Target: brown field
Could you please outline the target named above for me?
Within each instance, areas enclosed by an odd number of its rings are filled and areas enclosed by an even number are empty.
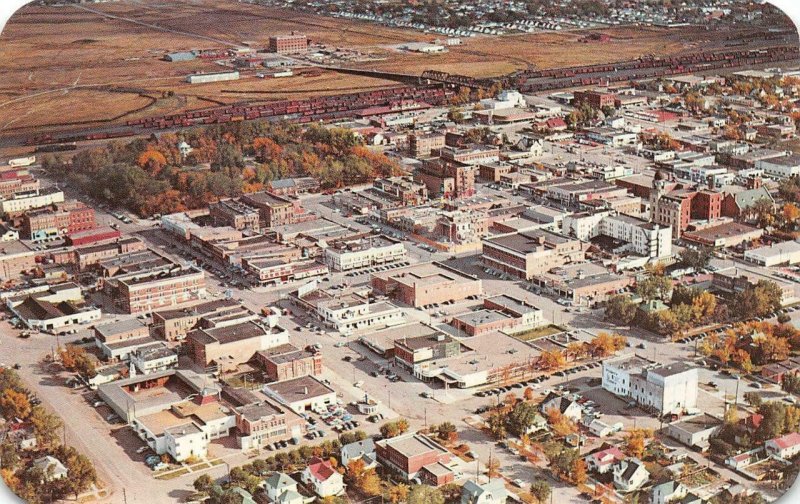
[[[589,44],[578,42],[583,33],[566,32],[471,38],[443,55],[406,54],[391,47],[406,41],[431,41],[435,36],[415,31],[386,28],[375,25],[307,15],[226,0],[175,1],[145,0],[134,3],[124,2],[55,7],[26,7],[14,14],[0,37],[0,67],[4,77],[0,83],[0,136],[28,134],[36,130],[47,130],[54,124],[76,127],[101,121],[120,122],[127,119],[212,106],[216,102],[261,101],[373,89],[397,85],[391,81],[326,72],[314,78],[257,79],[244,73],[242,80],[191,86],[183,80],[187,73],[222,69],[211,61],[168,63],[160,59],[166,52],[194,49],[224,48],[246,44],[263,48],[271,35],[296,31],[306,33],[316,42],[339,47],[355,48],[385,60],[358,64],[365,68],[418,74],[429,68],[477,76],[496,76],[530,66],[548,67],[634,58],[646,53],[663,54],[683,51],[709,37],[707,32],[617,28],[604,31],[614,36],[613,42]],[[163,97],[165,91],[173,91],[175,96]]]

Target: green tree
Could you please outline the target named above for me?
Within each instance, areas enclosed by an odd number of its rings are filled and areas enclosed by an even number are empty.
[[[406,501],[409,504],[445,504],[445,497],[439,489],[425,485],[412,485]]]
[[[508,415],[506,424],[509,431],[518,436],[523,435],[533,423],[536,416],[538,414],[536,406],[527,402],[521,401],[515,405],[513,409]]]
[[[743,397],[746,402],[750,405],[756,408],[760,407],[763,402],[762,397],[756,392],[746,392]]]
[[[669,300],[673,288],[672,281],[669,277],[656,275],[651,275],[637,283],[636,290],[637,294],[647,301],[657,299],[665,302]]]
[[[552,488],[548,482],[542,479],[536,479],[531,485],[530,489],[530,493],[537,499],[539,503],[545,503],[550,496],[552,492]]]
[[[699,271],[707,267],[712,255],[712,250],[706,247],[692,248],[686,248],[683,249],[679,256],[680,263],[685,267],[693,268],[695,271]]]
[[[61,419],[56,415],[49,413],[42,406],[38,405],[33,408],[29,419],[31,423],[34,435],[36,437],[37,443],[40,447],[49,447],[55,445],[59,439],[59,434],[63,425]]]
[[[210,491],[214,484],[214,480],[211,476],[207,474],[203,474],[196,479],[193,484],[194,489],[198,492],[209,496]]]
[[[630,325],[636,317],[637,311],[637,305],[631,301],[629,296],[623,295],[616,295],[609,299],[605,311],[604,317],[608,320],[612,321],[620,325]]]

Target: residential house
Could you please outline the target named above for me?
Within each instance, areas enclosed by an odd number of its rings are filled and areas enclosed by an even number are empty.
[[[625,455],[619,448],[612,446],[588,455],[584,458],[588,470],[602,474],[608,473],[614,465],[625,459]]]
[[[486,483],[482,484],[476,482],[472,480],[467,481],[462,487],[461,504],[504,504],[507,502],[508,492],[505,487],[504,479],[496,478]]]
[[[342,475],[334,469],[329,461],[320,459],[319,457],[314,457],[309,460],[308,465],[301,475],[302,481],[312,489],[318,496],[324,498],[344,494],[345,488]]]
[[[377,459],[375,451],[375,444],[373,439],[369,437],[362,440],[358,441],[342,446],[340,453],[341,464],[346,467],[352,461],[362,459],[366,468],[376,467],[377,463]]]
[[[615,487],[622,492],[632,492],[642,487],[649,479],[649,473],[641,460],[632,457],[621,461],[614,465],[612,469],[613,473]]]
[[[688,494],[688,488],[681,482],[674,480],[670,480],[654,486],[651,492],[651,504],[666,504],[673,501],[682,499],[684,497]]]
[[[582,415],[582,407],[577,402],[572,400],[567,397],[550,392],[542,402],[540,407],[542,412],[546,415],[551,409],[556,409],[566,417],[576,422],[580,420]]]
[[[47,455],[33,461],[33,468],[42,470],[44,481],[53,481],[59,479],[66,478],[68,475],[68,469],[64,466],[62,462],[53,456]]]
[[[768,440],[765,444],[765,448],[768,454],[777,457],[787,460],[800,453],[800,433],[793,432],[783,436]]]
[[[304,500],[303,496],[299,493],[297,487],[298,483],[288,475],[282,472],[275,472],[265,479],[262,485],[270,501],[275,503],[290,504],[303,504]]]

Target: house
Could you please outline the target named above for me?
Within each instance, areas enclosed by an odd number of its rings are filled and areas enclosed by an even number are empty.
[[[781,458],[787,460],[800,453],[800,433],[793,432],[783,436],[769,440],[765,444],[765,449],[769,455]]]
[[[34,460],[33,463],[33,468],[38,469],[42,471],[44,480],[48,482],[67,477],[68,475],[68,469],[56,458],[48,455]]]
[[[361,459],[364,463],[366,469],[377,466],[377,460],[375,452],[375,444],[373,438],[368,438],[342,446],[340,453],[341,464],[346,467],[350,461]]]
[[[564,396],[552,392],[541,402],[541,411],[546,414],[552,409],[556,409],[566,417],[574,421],[580,421],[582,414],[582,408],[578,403]]]
[[[304,500],[303,496],[297,491],[297,482],[286,474],[281,472],[275,472],[265,479],[262,485],[268,497],[271,502],[286,504],[303,504]]]
[[[462,487],[461,504],[505,504],[507,500],[508,494],[503,479],[495,478],[495,479],[483,484],[478,483],[472,480],[467,481]]]
[[[235,486],[230,489],[230,491],[237,494],[241,497],[240,504],[256,504],[256,502],[253,498],[252,494],[240,487]]]
[[[651,492],[651,504],[665,504],[676,500],[683,499],[688,493],[688,488],[681,482],[673,480],[670,480],[654,486]]]
[[[334,469],[329,461],[320,459],[319,457],[314,457],[309,460],[308,465],[301,475],[302,481],[312,489],[321,498],[340,495],[344,493],[345,489],[342,476]]]
[[[584,460],[585,460],[588,470],[602,474],[609,472],[615,464],[624,460],[626,455],[618,448],[613,446],[586,456]]]
[[[649,473],[641,460],[631,457],[616,463],[612,468],[615,487],[622,492],[632,492],[642,487],[649,480]]]
[[[541,415],[537,413],[533,418],[531,423],[524,432],[529,435],[547,429],[547,422],[546,418]]]

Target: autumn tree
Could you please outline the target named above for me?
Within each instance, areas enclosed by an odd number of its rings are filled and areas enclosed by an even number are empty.
[[[31,424],[38,446],[43,447],[48,447],[53,446],[59,441],[59,432],[63,425],[61,419],[56,415],[49,413],[42,406],[38,405],[32,408],[29,420]]]
[[[544,504],[549,498],[552,492],[552,489],[550,485],[546,480],[542,479],[536,479],[531,485],[530,489],[530,493],[535,497],[540,504]]]
[[[423,485],[413,485],[409,492],[406,500],[407,504],[445,504],[445,498],[441,491],[437,488],[422,484]]]
[[[7,420],[11,420],[15,418],[27,419],[31,412],[31,405],[26,393],[12,389],[5,389],[0,395],[0,409]]]
[[[561,368],[567,363],[563,353],[558,350],[548,350],[542,352],[539,357],[539,365],[542,370],[553,370]]]
[[[363,460],[360,458],[349,462],[347,467],[346,478],[347,482],[360,492],[368,496],[380,495],[381,490],[381,482],[380,478],[377,474],[375,468],[366,468]]]
[[[651,275],[636,284],[636,293],[646,301],[655,300],[668,301],[673,288],[672,281],[669,277],[656,275]]]
[[[627,454],[633,457],[639,458],[643,458],[646,441],[652,435],[651,431],[644,429],[633,429],[625,436],[625,450]]]
[[[618,334],[611,334],[604,332],[599,332],[588,344],[591,354],[596,357],[607,357],[622,349],[626,346],[626,338]]]
[[[452,422],[446,421],[439,425],[437,429],[437,434],[439,439],[452,443],[456,441],[458,437],[457,428]]]
[[[390,486],[387,492],[387,497],[388,501],[392,504],[400,504],[404,502],[408,499],[409,489],[408,485],[401,483]]]

